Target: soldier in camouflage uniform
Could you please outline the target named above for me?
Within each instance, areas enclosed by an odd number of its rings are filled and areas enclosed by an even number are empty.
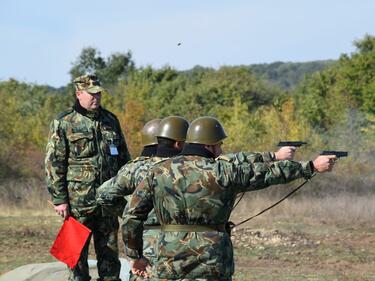
[[[109,213],[121,215],[125,204],[129,197],[125,195],[131,194],[155,163],[162,160],[178,154],[181,152],[186,136],[187,131],[189,124],[187,120],[178,116],[169,116],[160,121],[159,119],[153,120],[147,123],[142,130],[142,142],[144,146],[141,156],[129,162],[121,168],[116,177],[104,183],[98,190],[97,197],[97,201],[104,213]],[[157,220],[155,214],[151,211],[145,223],[143,253],[152,263],[155,258],[155,239],[160,231],[160,225]],[[143,280],[143,277],[131,274],[130,280]],[[148,274],[152,276],[152,269]]]
[[[100,106],[101,94],[104,90],[95,75],[84,75],[73,80],[76,90],[76,101],[73,107],[62,113],[51,123],[50,131],[46,151],[45,165],[47,177],[47,186],[57,213],[64,218],[72,216],[92,230],[98,263],[99,280],[119,280],[120,264],[118,256],[117,234],[119,225],[117,217],[103,217],[96,209],[96,190],[102,183],[116,175],[118,171],[130,158],[125,139],[122,133],[119,122],[115,115]],[[89,240],[83,249],[78,265],[70,273],[69,281],[85,281],[90,279],[87,260]]]
[[[121,168],[116,176],[103,183],[97,190],[97,204],[104,216],[119,216],[121,217],[127,202],[128,196],[133,193],[135,186],[139,183],[135,181],[148,171],[150,165],[159,159],[155,157],[157,149],[157,141],[155,135],[155,133],[161,120],[159,119],[155,119],[146,123],[141,132],[143,148],[140,156],[128,162]]]
[[[313,161],[303,162],[297,162],[288,160],[272,162],[257,161],[258,154],[244,152],[222,155],[221,145],[226,136],[221,124],[213,117],[203,117],[195,120],[190,125],[185,146],[181,154],[168,160],[157,163],[136,189],[129,204],[130,208],[124,217],[123,236],[126,248],[126,254],[131,258],[135,259],[134,263],[140,272],[144,272],[147,262],[142,256],[142,236],[143,222],[153,207],[161,224],[162,231],[158,238],[158,252],[156,264],[157,276],[156,280],[231,280],[234,270],[233,251],[230,237],[225,230],[225,226],[230,216],[237,193],[265,188],[271,185],[286,183],[299,178],[309,179],[316,172],[326,172],[331,170],[335,160],[335,156],[320,156]]]

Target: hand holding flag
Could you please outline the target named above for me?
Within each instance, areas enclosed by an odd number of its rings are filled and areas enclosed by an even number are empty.
[[[57,259],[67,264],[72,270],[76,265],[80,257],[82,250],[86,243],[92,231],[72,217],[70,215],[64,222],[50,250],[51,255],[52,255]]]

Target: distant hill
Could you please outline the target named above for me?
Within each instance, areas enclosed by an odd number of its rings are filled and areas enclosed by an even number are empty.
[[[280,87],[286,90],[291,90],[295,88],[302,80],[305,76],[314,72],[322,70],[332,65],[337,61],[333,60],[321,60],[323,61],[299,62],[298,63],[292,62],[279,62],[260,64],[253,64],[248,66],[256,76],[260,78],[268,81],[275,85]]]
[[[294,89],[302,80],[305,76],[317,71],[321,71],[328,67],[332,66],[337,60],[320,60],[322,61],[300,62],[278,62],[246,65],[243,67],[248,67],[255,76],[283,89],[289,91]],[[180,71],[175,71],[178,73],[183,73],[190,75],[207,72],[214,69],[210,67],[204,67],[198,65],[188,70]],[[69,92],[71,85],[56,88],[49,86],[48,87],[51,92],[64,93]]]

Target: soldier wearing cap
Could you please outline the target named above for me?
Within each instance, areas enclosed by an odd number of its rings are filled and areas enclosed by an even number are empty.
[[[138,270],[142,275],[148,262],[143,258],[142,245],[142,235],[143,223],[149,211],[153,208],[161,225],[162,232],[158,238],[158,252],[156,264],[157,280],[202,280],[210,281],[217,280],[226,281],[231,280],[234,271],[233,250],[229,235],[225,227],[229,219],[237,193],[244,192],[265,188],[271,185],[287,183],[299,178],[310,179],[315,171],[320,173],[330,171],[334,165],[335,156],[320,156],[313,161],[299,162],[289,160],[270,162],[255,161],[259,154],[242,152],[231,154],[222,155],[222,143],[227,136],[219,121],[211,117],[202,117],[195,120],[190,124],[187,134],[186,143],[181,154],[168,160],[157,163],[136,189],[129,204],[129,209],[124,218],[123,234],[128,257],[133,258]]]
[[[47,185],[56,213],[65,219],[71,215],[92,230],[98,263],[99,280],[119,280],[120,264],[118,256],[117,235],[119,225],[117,217],[111,216],[103,217],[101,213],[96,211],[96,192],[98,187],[107,180],[115,176],[120,168],[131,159],[129,154],[124,136],[121,130],[119,122],[115,115],[100,106],[101,95],[105,90],[101,86],[99,81],[95,75],[83,75],[73,80],[76,90],[76,102],[72,107],[60,114],[52,121],[46,151],[45,165]],[[80,260],[75,268],[71,270],[69,280],[80,281],[90,280],[87,260],[89,243],[87,243],[81,254]]]
[[[106,182],[98,189],[97,198],[98,203],[104,213],[111,213],[117,215],[121,215],[126,202],[131,197],[125,195],[131,194],[155,163],[176,155],[180,153],[184,144],[189,123],[185,118],[178,116],[169,116],[162,120],[158,119],[147,122],[141,132],[142,136],[143,150],[140,156],[124,165],[117,174],[117,176]],[[146,220],[143,235],[143,254],[150,261],[152,265],[156,257],[155,249],[156,245],[156,239],[160,231],[160,225],[154,212],[151,212]],[[143,280],[144,277],[153,275],[151,267],[148,272],[142,276],[135,275],[135,270],[131,275],[130,280]]]

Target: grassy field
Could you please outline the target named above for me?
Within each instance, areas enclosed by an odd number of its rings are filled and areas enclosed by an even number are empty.
[[[374,196],[370,196],[354,198],[350,196],[339,196],[334,198],[316,199],[291,199],[267,213],[251,221],[233,232],[232,240],[235,248],[236,269],[235,280],[375,280],[375,245]],[[0,275],[18,266],[30,263],[49,262],[54,260],[49,254],[49,249],[61,224],[61,221],[45,203],[46,207],[38,212],[11,207],[3,210],[0,214]],[[239,205],[232,219],[237,222],[269,205],[273,201],[259,196],[252,199],[247,198]],[[123,257],[123,247],[121,242],[121,254]],[[91,246],[91,257],[94,258],[93,251]]]

